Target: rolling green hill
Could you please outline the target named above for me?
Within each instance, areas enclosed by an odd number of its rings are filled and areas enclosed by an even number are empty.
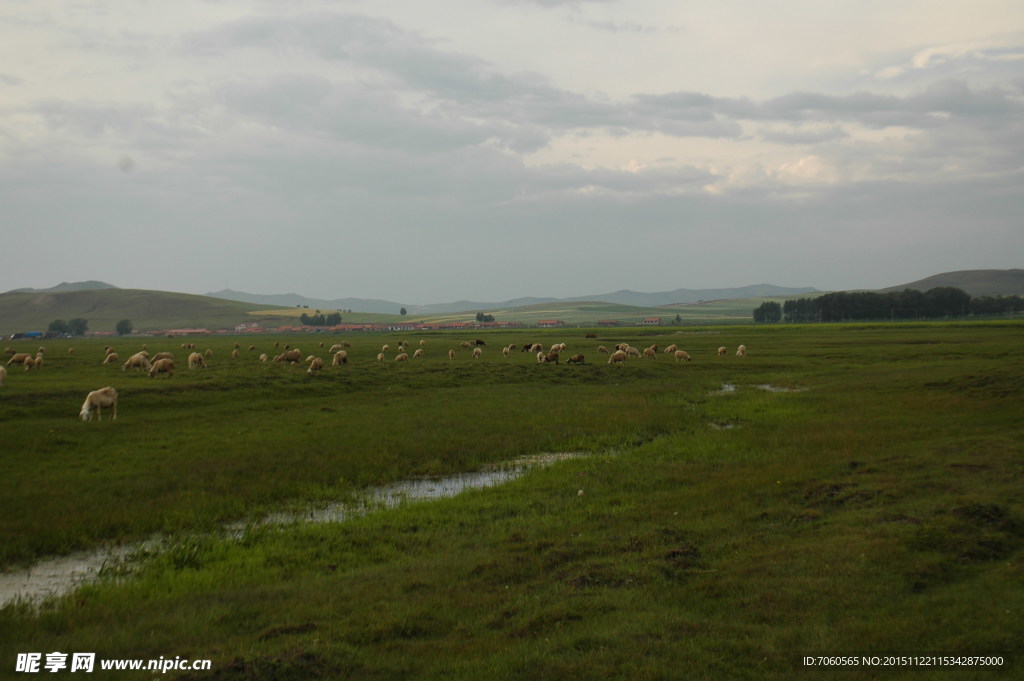
[[[232,328],[240,322],[254,319],[253,313],[259,313],[265,306],[223,300],[196,295],[146,290],[113,288],[76,291],[52,292],[13,292],[0,294],[0,332],[5,338],[16,332],[46,331],[50,323],[57,319],[68,320],[76,318],[87,319],[89,332],[114,331],[117,323],[123,319],[130,319],[136,330],[143,331],[173,328]]]

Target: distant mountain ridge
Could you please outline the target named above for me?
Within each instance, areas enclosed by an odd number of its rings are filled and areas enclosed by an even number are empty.
[[[404,307],[409,314],[439,314],[504,309],[545,303],[595,301],[642,307],[654,307],[711,300],[796,295],[821,292],[813,287],[783,287],[765,284],[733,288],[709,289],[678,289],[671,291],[645,293],[625,290],[593,295],[560,298],[554,297],[526,297],[494,302],[460,300],[456,302],[420,305],[375,299],[343,298],[330,300],[311,298],[292,293],[286,294],[261,295],[235,291],[228,289],[204,294],[211,297],[250,303],[291,307],[302,305],[321,310],[351,310],[389,314],[394,314]]]
[[[114,289],[119,288],[101,281],[89,280],[89,281],[69,283],[65,282],[49,288],[44,289],[26,288],[14,289],[6,293],[51,293],[77,291],[91,290]]]

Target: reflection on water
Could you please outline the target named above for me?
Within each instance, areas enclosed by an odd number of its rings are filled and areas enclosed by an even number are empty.
[[[586,456],[581,453],[545,453],[521,458],[473,472],[438,478],[420,478],[369,489],[351,502],[333,504],[299,511],[275,513],[255,521],[233,523],[225,528],[229,537],[239,538],[253,526],[338,522],[377,510],[391,508],[407,503],[452,497],[466,490],[486,488],[513,480],[532,468],[542,467],[559,461]],[[120,565],[132,554],[157,552],[166,547],[166,542],[157,536],[143,542],[75,553],[39,562],[26,569],[0,573],[0,606],[20,600],[36,603],[49,596],[62,595],[97,577],[103,569]]]

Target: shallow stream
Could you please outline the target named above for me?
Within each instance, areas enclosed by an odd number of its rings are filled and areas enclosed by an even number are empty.
[[[443,477],[412,479],[366,490],[352,502],[313,507],[300,511],[274,513],[254,521],[236,522],[224,528],[228,537],[241,538],[251,526],[339,522],[377,510],[394,508],[406,503],[453,497],[466,490],[486,488],[504,483],[519,477],[529,470],[586,455],[581,453],[549,453],[523,457],[474,472]],[[105,567],[113,567],[126,561],[131,555],[143,552],[154,553],[166,547],[167,542],[158,536],[145,541],[79,552],[40,561],[25,569],[0,572],[0,606],[20,600],[37,603],[50,596],[59,596],[95,579]]]

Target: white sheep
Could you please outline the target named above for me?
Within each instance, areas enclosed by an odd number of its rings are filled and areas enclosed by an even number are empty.
[[[28,361],[32,361],[33,357],[30,353],[17,353],[12,355],[6,364],[9,366],[13,364],[23,364]]]
[[[329,353],[333,355],[342,350],[343,346],[340,344],[335,344],[330,347]]]
[[[653,359],[657,359],[657,353],[652,347],[644,348],[643,354],[645,357],[649,357]]]
[[[96,411],[97,421],[101,421],[101,412],[103,407],[112,408],[113,415],[112,417],[115,421],[117,417],[117,406],[118,392],[112,387],[109,386],[101,389],[89,392],[82,405],[80,413],[80,418],[84,421],[90,421],[92,417],[92,412]]]
[[[337,366],[347,364],[348,360],[348,354],[346,350],[339,349],[333,353],[332,366]]]
[[[545,361],[545,353],[542,351],[538,351],[536,354],[536,358],[538,363],[544,363]]]
[[[456,355],[455,349],[451,349],[448,351],[448,355],[450,360],[454,360]]]
[[[608,361],[608,364],[619,364],[624,363],[627,358],[627,353],[620,349],[611,354]]]
[[[473,357],[476,358],[480,358],[482,354],[482,349],[479,347],[475,347],[473,350]]]
[[[408,361],[409,357],[410,356],[406,353],[403,352],[398,354],[395,358],[396,363],[397,362],[404,362]]]
[[[634,358],[641,358],[641,352],[636,348],[629,346],[626,352],[629,357]]]
[[[207,364],[202,354],[197,352],[193,352],[188,355],[188,369],[206,368]]]
[[[379,362],[384,362],[385,360],[385,356],[383,352],[377,354],[376,360]]]
[[[310,358],[310,362],[307,370],[307,374],[312,375],[318,375],[323,367],[323,360],[320,358],[315,356]]]
[[[502,348],[502,353],[505,358],[509,358],[511,353],[511,348],[507,346]]]
[[[145,351],[141,351],[131,356],[122,366],[122,371],[139,368],[148,371],[153,367],[148,357],[148,353]]]
[[[727,354],[727,347],[723,346],[722,346],[718,348],[717,353],[719,356],[723,356]]]
[[[265,353],[261,353],[259,356],[259,361],[263,362],[267,362],[269,359],[268,355]]]
[[[739,345],[735,355],[738,357],[745,357],[746,355],[747,349],[745,345]]]
[[[154,378],[157,374],[166,373],[168,378],[172,378],[175,367],[174,359],[162,358],[152,363],[149,373],[150,378]]]
[[[120,361],[117,352],[109,352],[106,356],[102,363],[103,365],[117,363]]]
[[[674,354],[675,359],[677,362],[682,361],[691,361],[691,357],[686,351],[680,350],[676,350]]]
[[[162,359],[174,359],[174,355],[169,352],[160,352],[155,355],[150,359],[151,363],[155,362]]]
[[[413,354],[413,358],[422,358],[424,355],[424,350],[421,348],[419,348],[415,350]]]
[[[664,353],[667,354],[672,354],[678,349],[676,344],[672,344],[665,348]]]

